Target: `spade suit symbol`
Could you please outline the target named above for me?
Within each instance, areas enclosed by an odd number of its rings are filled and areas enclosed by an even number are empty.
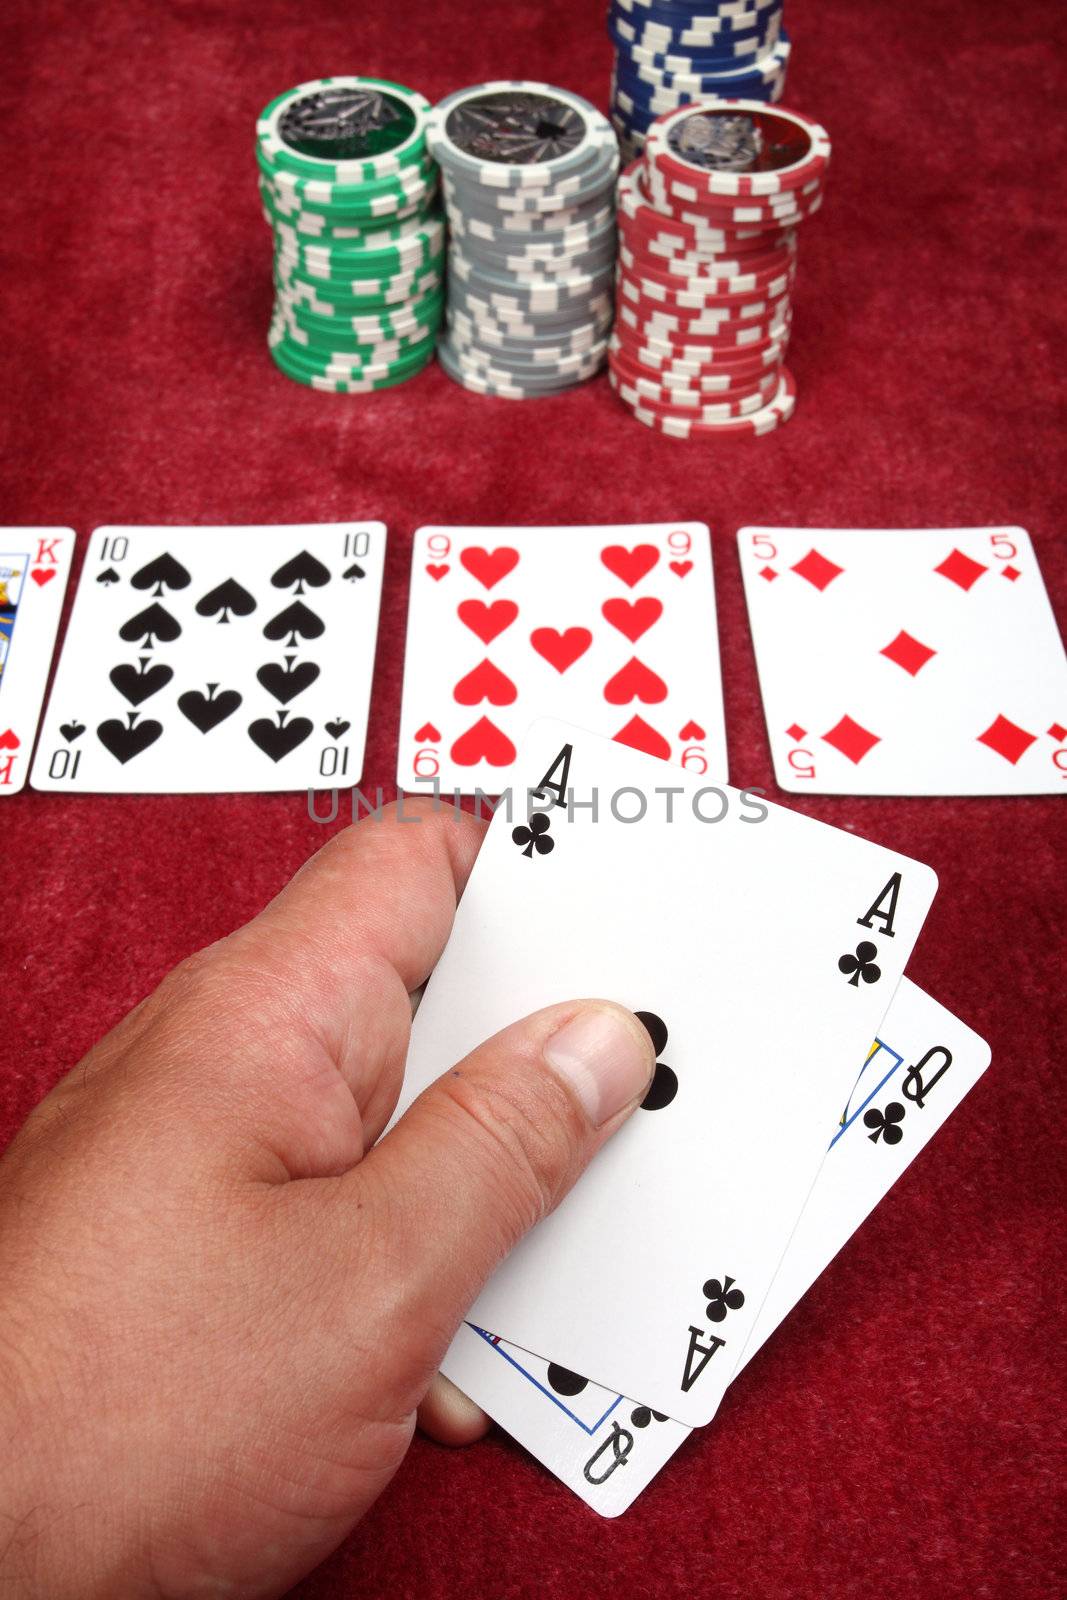
[[[198,615],[205,617],[217,616],[219,624],[229,624],[231,611],[235,616],[247,616],[257,608],[253,595],[233,578],[228,578],[213,588],[198,601],[195,608]]]
[[[155,743],[163,732],[162,723],[152,719],[137,723],[137,712],[127,713],[128,724],[116,718],[106,720],[97,727],[97,735],[101,742],[115,758],[124,765]]]
[[[174,675],[171,667],[162,663],[149,666],[149,657],[140,657],[137,668],[127,663],[118,665],[109,672],[110,682],[131,705],[138,706],[165,687]]]
[[[278,762],[307,739],[313,729],[313,721],[304,717],[294,717],[291,722],[286,722],[289,712],[278,711],[276,723],[267,718],[258,719],[249,725],[248,732],[251,739],[272,761]]]
[[[155,598],[161,598],[165,589],[180,590],[185,589],[190,583],[190,574],[184,566],[167,552],[149,562],[135,573],[130,580],[133,587],[139,590],[154,590]]]
[[[294,591],[297,596],[305,594],[305,585],[314,588],[322,587],[331,580],[329,569],[320,561],[304,549],[276,570],[271,579],[272,585],[279,588],[290,588],[295,586]]]
[[[166,642],[171,642],[181,635],[181,625],[163,606],[154,603],[123,624],[119,631],[120,637],[127,643],[141,643],[144,648],[151,649],[156,639]]]
[[[286,640],[289,648],[296,648],[299,638],[310,639],[318,638],[324,631],[324,624],[319,617],[300,601],[294,601],[264,626],[263,634],[272,641]]]
[[[97,575],[96,581],[102,585],[109,586],[120,581],[119,574],[115,571],[113,567],[109,567]]]
[[[316,664],[309,661],[294,665],[295,657],[287,657],[284,667],[274,662],[264,664],[257,671],[257,679],[263,688],[282,704],[287,704],[308,687],[319,677],[321,668]]]
[[[187,691],[178,697],[178,708],[204,735],[208,733],[236,711],[242,702],[242,697],[237,690],[227,690],[217,693],[219,687],[218,683],[208,683],[206,696],[200,690]]]

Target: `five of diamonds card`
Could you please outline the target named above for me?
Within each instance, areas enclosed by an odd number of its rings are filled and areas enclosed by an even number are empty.
[[[746,527],[737,535],[776,780],[786,791],[886,795],[973,795],[1062,793],[1067,779],[1067,659],[1028,533],[1019,527],[933,530],[841,530]]]
[[[385,527],[370,522],[236,528],[103,527],[91,537],[62,657],[44,721],[30,781],[39,790],[143,793],[270,791],[352,786],[361,776],[384,561]]]

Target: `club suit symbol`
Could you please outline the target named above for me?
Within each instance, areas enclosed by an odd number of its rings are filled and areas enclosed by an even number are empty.
[[[905,1108],[900,1103],[894,1101],[886,1105],[884,1112],[876,1108],[872,1108],[865,1113],[863,1118],[864,1126],[871,1130],[867,1137],[875,1144],[880,1140],[889,1147],[898,1143],[903,1139],[903,1131],[899,1124],[904,1120]]]
[[[668,1037],[668,1029],[662,1019],[652,1012],[639,1010],[634,1013],[651,1037],[657,1060],[654,1075],[648,1091],[641,1105],[641,1109],[650,1110],[663,1109],[673,1101],[678,1091],[678,1078],[672,1068],[658,1059],[666,1048]]]
[[[545,812],[537,812],[531,818],[529,824],[516,826],[512,831],[512,840],[521,850],[524,856],[531,859],[536,855],[548,855],[554,848],[555,842],[550,833],[550,819]]]
[[[849,976],[850,986],[858,987],[861,979],[866,984],[876,983],[881,978],[881,970],[874,959],[877,955],[877,947],[873,942],[864,940],[857,944],[855,954],[845,953],[839,958],[838,967],[842,973]]]
[[[729,1311],[739,1310],[745,1304],[745,1295],[735,1284],[735,1280],[728,1275],[721,1279],[713,1278],[706,1281],[701,1290],[708,1302],[706,1312],[709,1322],[720,1323],[725,1319]]]

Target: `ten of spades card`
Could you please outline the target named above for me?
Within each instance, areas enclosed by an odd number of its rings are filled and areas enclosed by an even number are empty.
[[[386,537],[382,523],[210,528],[102,527],[92,536],[30,780],[38,790],[118,792],[235,792],[352,786],[361,777]]]

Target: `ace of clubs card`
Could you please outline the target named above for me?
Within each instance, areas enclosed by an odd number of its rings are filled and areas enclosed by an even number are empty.
[[[416,1015],[398,1116],[419,1091],[501,1027],[546,1005],[584,995],[613,999],[643,1014],[661,1061],[646,1104],[597,1156],[577,1187],[501,1266],[472,1309],[470,1321],[692,1426],[709,1421],[730,1378],[826,1149],[826,1137],[901,974],[936,889],[931,869],[843,832],[727,788],[714,788],[622,745],[546,721],[533,730],[518,765],[517,819],[498,809],[459,907],[454,930]],[[525,817],[528,792],[537,806]]]

